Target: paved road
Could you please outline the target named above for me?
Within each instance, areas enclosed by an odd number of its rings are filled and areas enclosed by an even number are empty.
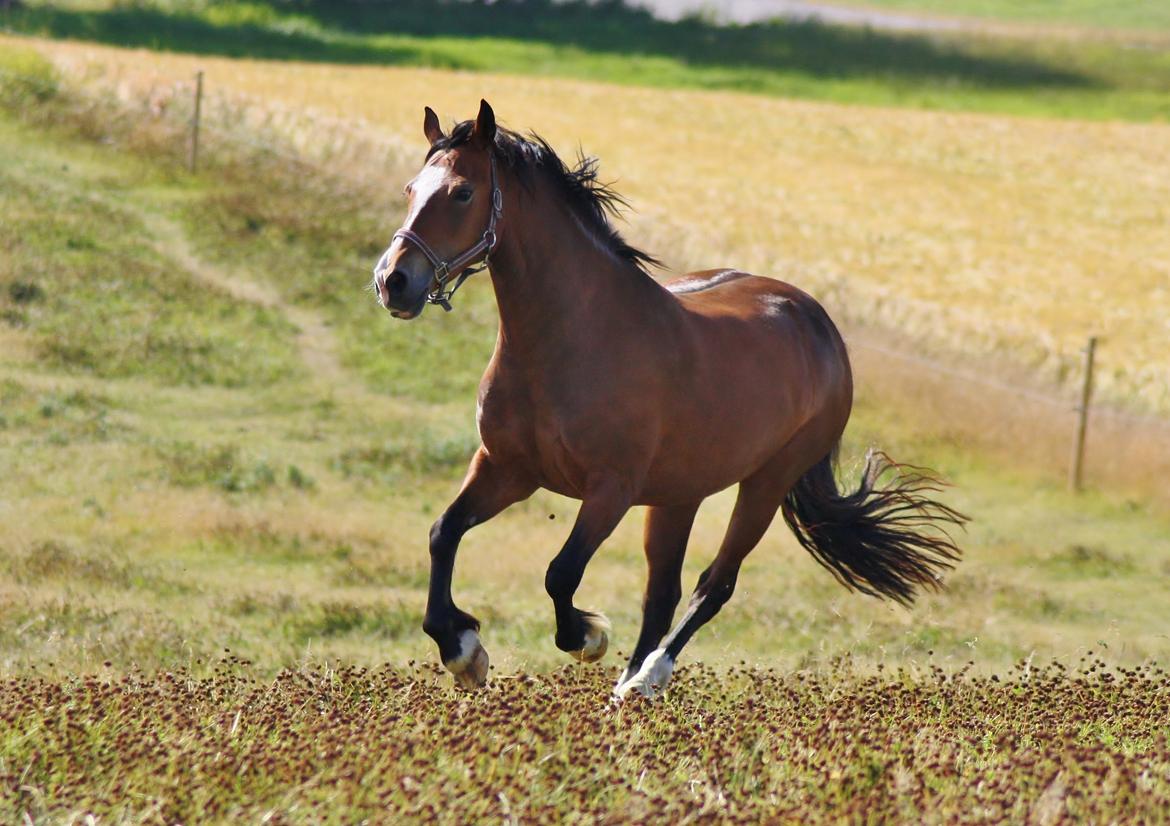
[[[632,0],[632,4],[643,6],[662,19],[673,20],[698,12],[710,15],[720,22],[747,23],[779,18],[798,20],[813,20],[831,24],[867,26],[877,29],[904,31],[937,31],[960,30],[972,26],[969,21],[924,16],[906,12],[887,12],[882,10],[849,8],[804,0]]]

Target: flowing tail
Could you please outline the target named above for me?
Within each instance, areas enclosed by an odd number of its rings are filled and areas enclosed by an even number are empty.
[[[926,469],[897,464],[882,452],[869,451],[858,490],[844,495],[839,492],[834,472],[835,450],[802,475],[781,506],[784,518],[802,546],[846,587],[874,596],[888,597],[909,606],[919,588],[939,589],[942,571],[953,568],[962,554],[947,529],[964,526],[969,518],[930,497],[945,485]],[[896,474],[885,487],[877,487],[880,478],[892,472]]]

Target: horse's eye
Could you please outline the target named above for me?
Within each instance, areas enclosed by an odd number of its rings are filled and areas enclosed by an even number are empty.
[[[454,201],[461,203],[469,203],[472,199],[473,191],[469,188],[464,187],[455,191],[454,196]]]

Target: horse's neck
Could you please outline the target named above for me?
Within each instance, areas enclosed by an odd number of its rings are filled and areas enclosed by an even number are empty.
[[[652,311],[664,294],[653,279],[609,250],[562,205],[550,202],[547,191],[519,203],[512,201],[513,212],[496,251],[492,255],[491,276],[500,315],[500,345],[510,357],[526,360],[539,359],[550,350],[564,352],[565,346],[602,347],[606,343],[597,336],[601,325]]]

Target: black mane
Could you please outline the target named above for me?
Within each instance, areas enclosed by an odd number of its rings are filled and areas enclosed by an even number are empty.
[[[577,163],[572,169],[560,159],[545,139],[534,133],[527,136],[497,126],[494,149],[495,157],[516,173],[528,186],[535,171],[543,171],[558,190],[565,201],[586,227],[600,238],[615,255],[646,273],[648,266],[662,266],[657,259],[645,252],[628,244],[610,222],[610,216],[618,216],[621,209],[628,206],[627,202],[607,184],[598,180],[598,159],[580,154]],[[441,138],[432,145],[427,156],[468,143],[474,128],[474,121],[467,120],[457,124],[448,135]]]

